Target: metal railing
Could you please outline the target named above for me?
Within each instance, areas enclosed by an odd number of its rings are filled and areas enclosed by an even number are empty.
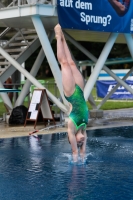
[[[60,121],[61,125],[64,121],[66,119],[64,118],[65,116],[63,112],[58,108],[56,104],[54,104],[49,98],[49,102],[51,107],[51,111],[52,111],[55,118],[55,120]],[[61,99],[59,91],[56,83],[54,82],[50,82],[48,81],[42,84],[45,88],[46,88],[57,98],[62,102],[62,99]],[[27,107],[30,103],[33,91],[35,87],[36,86],[32,85],[31,86],[29,90],[29,92],[26,96],[24,101],[27,101],[26,105]],[[25,83],[13,83],[11,84],[3,84],[4,87],[9,86],[13,88],[11,89],[21,89],[21,91]],[[13,93],[13,104],[14,104],[19,95],[20,92],[16,92],[18,93]],[[3,102],[1,98],[0,97],[0,102]],[[49,119],[48,121],[48,125],[50,123]]]
[[[60,95],[59,90],[56,83],[55,82],[51,82],[47,81],[46,82],[42,84],[45,88],[49,90],[56,98],[60,99]],[[10,87],[10,88],[14,89],[18,89],[22,90],[23,87],[25,83],[19,83],[5,84],[4,82],[3,86],[6,88]],[[31,85],[30,90],[30,91],[27,95],[28,97],[29,102],[32,96],[33,90],[37,87],[33,85]],[[14,93],[14,101],[16,101],[16,94],[18,97],[17,93]]]
[[[56,5],[57,1],[58,0],[13,0],[7,7],[17,6],[29,4],[31,5],[32,4],[36,5],[34,4],[47,4]]]

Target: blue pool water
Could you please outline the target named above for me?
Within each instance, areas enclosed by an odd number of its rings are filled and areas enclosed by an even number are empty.
[[[122,127],[120,128],[116,128],[93,130],[87,132],[88,139],[87,140],[87,155],[86,164],[82,165],[74,165],[70,163],[71,155],[71,149],[67,139],[67,134],[65,133],[39,136],[39,139],[34,138],[33,136],[29,137],[14,138],[8,139],[0,139],[0,200],[133,200],[133,127]]]

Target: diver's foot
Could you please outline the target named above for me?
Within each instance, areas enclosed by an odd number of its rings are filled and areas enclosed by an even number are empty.
[[[58,24],[57,24],[54,29],[55,33],[55,37],[57,40],[60,36],[62,39],[62,33],[61,26]]]

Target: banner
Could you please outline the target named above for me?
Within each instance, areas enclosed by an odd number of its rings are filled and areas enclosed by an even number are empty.
[[[116,86],[117,82],[115,81],[98,81],[96,82],[97,96],[103,98]],[[117,90],[115,92],[110,98],[111,99],[133,99],[133,94],[132,94],[128,91],[122,86],[119,86]],[[133,81],[128,80],[124,81],[133,89]]]
[[[107,32],[128,33],[133,33],[133,0],[81,0],[57,0],[57,6],[58,12],[59,22],[62,28],[70,29],[85,30],[96,31]]]

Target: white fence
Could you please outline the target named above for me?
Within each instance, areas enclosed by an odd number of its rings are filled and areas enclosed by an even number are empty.
[[[118,70],[113,70],[111,71],[115,73],[115,75],[116,75],[120,78],[122,79],[129,71],[131,69],[116,69]],[[99,75],[98,80],[114,80],[108,73],[103,70],[102,69]],[[131,73],[129,77],[128,76],[127,80],[133,80],[133,74]]]

